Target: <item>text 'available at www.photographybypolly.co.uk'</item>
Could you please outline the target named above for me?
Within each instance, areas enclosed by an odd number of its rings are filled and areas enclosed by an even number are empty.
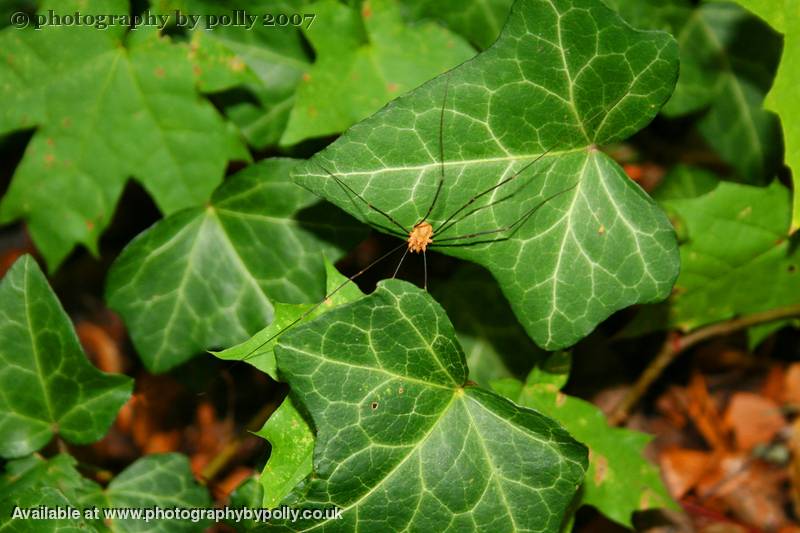
[[[159,520],[183,520],[197,523],[203,521],[239,523],[245,521],[267,522],[273,520],[287,520],[294,523],[300,520],[334,520],[342,518],[342,509],[334,507],[321,509],[300,509],[282,506],[273,509],[263,508],[232,507],[210,508],[154,507],[115,507],[103,508],[94,506],[81,509],[69,506],[40,506],[27,508],[15,506],[10,519],[15,520],[130,520],[149,522]]]

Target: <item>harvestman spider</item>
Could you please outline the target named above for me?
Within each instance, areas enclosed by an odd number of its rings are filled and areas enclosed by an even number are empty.
[[[289,324],[252,350],[252,354],[308,316],[341,289],[379,263],[404,247],[405,251],[392,277],[396,277],[405,258],[409,252],[422,254],[424,267],[424,287],[427,291],[427,251],[429,247],[465,246],[507,240],[547,202],[577,187],[578,182],[547,197],[539,203],[526,211],[514,222],[498,228],[443,238],[441,236],[461,221],[510,197],[507,196],[464,212],[479,199],[513,181],[551,151],[552,147],[547,149],[514,173],[488,188],[472,196],[435,228],[428,220],[439,198],[445,178],[443,132],[445,112],[449,86],[449,77],[445,84],[444,94],[439,119],[439,179],[433,199],[424,216],[409,229],[385,211],[374,205],[325,167],[317,163],[320,168],[336,182],[354,204],[356,199],[383,217],[393,226],[401,231],[375,223],[371,225],[405,241],[376,259],[337,286],[319,302],[308,309]],[[453,243],[457,241],[503,233],[507,234],[495,239]],[[603,112],[610,113],[622,99],[622,95],[611,107],[600,110],[597,116]]]

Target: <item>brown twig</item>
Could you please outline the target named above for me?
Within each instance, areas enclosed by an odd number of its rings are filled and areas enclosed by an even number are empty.
[[[210,481],[226,467],[231,459],[236,455],[246,438],[251,432],[258,431],[277,407],[277,403],[271,402],[258,411],[250,420],[245,427],[241,434],[228,443],[203,469],[201,473],[201,479],[206,483]]]
[[[751,326],[788,318],[800,315],[800,305],[791,305],[740,317],[703,327],[683,336],[676,332],[670,332],[658,353],[615,409],[609,417],[609,424],[614,425],[620,425],[626,421],[632,409],[644,395],[652,384],[656,381],[666,367],[679,355],[686,350],[707,339],[732,333]]]

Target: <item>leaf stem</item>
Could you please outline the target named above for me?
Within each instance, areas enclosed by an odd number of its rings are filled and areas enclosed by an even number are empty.
[[[609,425],[619,425],[625,422],[630,415],[631,411],[661,374],[681,353],[701,342],[714,337],[725,335],[756,325],[792,317],[800,315],[800,304],[781,307],[712,324],[684,335],[674,331],[669,333],[657,355],[650,363],[633,386],[609,416]]]

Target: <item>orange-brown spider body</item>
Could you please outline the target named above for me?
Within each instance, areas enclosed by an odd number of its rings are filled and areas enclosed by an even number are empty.
[[[433,243],[433,235],[434,231],[431,224],[423,221],[414,226],[408,237],[408,251],[415,253],[421,253],[425,252],[428,246]]]

